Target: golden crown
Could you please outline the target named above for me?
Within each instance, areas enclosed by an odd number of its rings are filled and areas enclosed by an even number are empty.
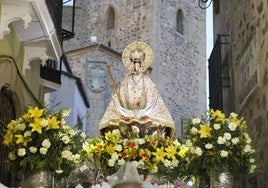
[[[140,52],[136,50],[131,54],[132,60],[139,59],[137,60],[142,60],[143,58],[143,54],[140,50]]]

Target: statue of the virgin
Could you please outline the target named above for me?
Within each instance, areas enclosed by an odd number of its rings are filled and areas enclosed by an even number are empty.
[[[139,41],[135,41],[127,46],[123,51],[122,58],[123,63],[129,71],[122,82],[119,88],[115,88],[115,92],[109,105],[103,117],[100,122],[99,128],[101,135],[110,130],[119,129],[123,134],[127,134],[135,128],[139,128],[140,136],[147,134],[160,133],[170,137],[173,135],[175,127],[174,122],[157,89],[155,84],[152,81],[149,75],[148,71],[153,59],[153,54],[151,48],[146,43]]]

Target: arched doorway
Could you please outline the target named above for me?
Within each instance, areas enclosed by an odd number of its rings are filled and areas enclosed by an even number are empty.
[[[13,99],[13,92],[9,91],[7,87],[2,87],[0,91],[0,142],[2,143],[4,134],[4,130],[5,130],[7,125],[11,120],[16,118],[16,112],[15,103]],[[8,186],[16,186],[16,181],[12,181],[12,175],[8,172],[7,171],[7,166],[5,162],[8,156],[8,151],[6,147],[2,144],[0,144],[0,182],[5,185]]]

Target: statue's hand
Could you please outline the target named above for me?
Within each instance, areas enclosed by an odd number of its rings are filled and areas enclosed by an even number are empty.
[[[113,103],[118,112],[119,112],[122,116],[131,118],[135,117],[134,112],[130,110],[124,108],[120,105],[118,101],[115,97],[116,96],[111,97],[113,98]]]

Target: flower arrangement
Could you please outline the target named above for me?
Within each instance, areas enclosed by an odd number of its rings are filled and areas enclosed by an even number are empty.
[[[136,166],[140,175],[153,175],[157,177],[165,178],[170,182],[182,174],[185,170],[187,160],[188,148],[177,140],[179,139],[173,139],[159,134],[151,135],[146,135],[143,137],[139,137],[139,128],[135,126],[132,126],[132,132],[128,137],[122,136],[122,133],[117,129],[104,133],[106,135],[95,138],[90,138],[83,147],[88,160],[94,160],[97,167],[99,169],[103,172],[105,176],[113,174],[122,166],[127,162],[130,162]]]
[[[253,149],[252,141],[248,133],[247,124],[244,118],[239,118],[236,113],[232,113],[227,117],[219,110],[215,110],[211,109],[208,114],[208,116],[204,116],[200,118],[193,118],[186,127],[186,131],[184,135],[185,144],[190,148],[190,162],[187,168],[189,174],[199,177],[205,173],[212,177],[222,170],[226,170],[235,176],[242,174],[248,174],[253,173],[256,168],[256,158],[255,160],[256,153],[254,147]]]
[[[3,143],[9,149],[8,162],[11,170],[23,170],[25,175],[41,170],[47,170],[55,172],[55,177],[57,178],[68,176],[80,159],[80,152],[82,148],[82,144],[86,138],[85,134],[68,126],[64,118],[69,115],[70,111],[64,110],[54,113],[49,112],[47,108],[29,107],[26,112],[19,118],[10,122],[5,133]]]

